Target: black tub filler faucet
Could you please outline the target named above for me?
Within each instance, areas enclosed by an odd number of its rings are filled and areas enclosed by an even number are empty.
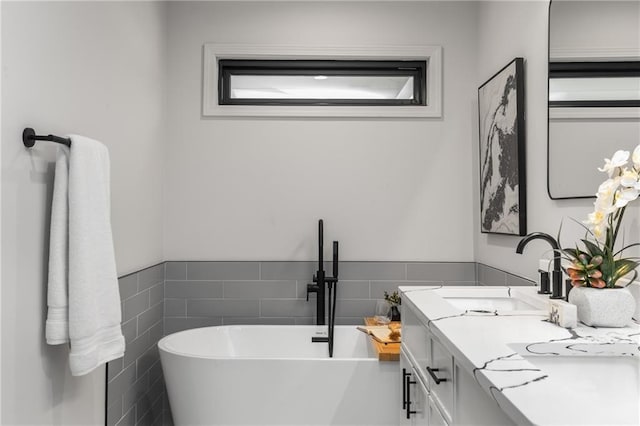
[[[313,284],[307,284],[307,302],[309,299],[309,293],[316,293],[316,325],[328,325],[328,337],[313,337],[312,342],[329,342],[329,354],[332,358],[333,350],[333,339],[335,320],[336,301],[338,277],[338,266],[339,262],[338,257],[338,241],[333,241],[333,276],[327,276],[324,270],[323,253],[323,220],[320,219],[318,225],[318,269],[313,277]],[[327,321],[325,321],[325,307],[328,299],[328,310]],[[328,290],[328,298],[326,296]]]

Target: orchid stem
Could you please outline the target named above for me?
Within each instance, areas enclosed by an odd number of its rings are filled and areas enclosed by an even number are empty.
[[[617,221],[614,232],[612,238],[611,245],[610,245],[612,253],[613,253],[614,248],[617,237],[622,220],[626,207],[627,206],[623,206],[619,211],[614,220],[618,220]]]

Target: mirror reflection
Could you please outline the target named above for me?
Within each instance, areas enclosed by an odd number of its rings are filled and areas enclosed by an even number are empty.
[[[552,0],[549,9],[549,126],[548,153],[548,187],[551,198],[556,199],[594,197],[593,191],[602,182],[602,174],[597,170],[614,149],[633,149],[640,140],[640,0],[622,1],[598,1]]]

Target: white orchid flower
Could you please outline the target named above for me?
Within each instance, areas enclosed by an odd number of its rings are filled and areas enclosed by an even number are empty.
[[[618,191],[616,194],[615,201],[616,199],[615,206],[616,208],[620,208],[625,207],[628,203],[637,199],[640,194],[640,191],[634,188],[626,188]]]
[[[625,168],[622,172],[620,179],[620,185],[628,188],[635,187],[639,183],[638,180],[639,176],[635,169],[629,169]]]
[[[617,178],[608,179],[599,186],[597,194],[596,193],[597,201],[595,202],[600,202],[602,204],[606,204],[610,205],[613,203],[614,199],[615,192],[618,188],[620,184],[620,177],[615,177]]]
[[[603,223],[605,223],[608,215],[608,213],[602,210],[596,210],[589,214],[587,220],[582,222],[591,229],[595,227],[599,226]]]
[[[607,228],[604,224],[600,224],[600,225],[593,227],[591,230],[593,234],[598,241],[602,242],[605,240],[606,236],[606,232]]]
[[[632,162],[633,162],[636,169],[640,170],[640,143],[634,150],[632,154]]]
[[[604,167],[597,169],[607,173],[609,178],[599,185],[593,210],[582,223],[587,227],[598,244],[604,245],[605,251],[613,253],[619,228],[627,205],[640,197],[640,144],[634,150],[632,155],[633,167],[627,165],[629,158],[629,152],[620,150],[615,152],[611,159],[605,159]],[[598,278],[598,282],[590,281],[587,285],[600,288],[605,286],[610,287],[614,286],[617,279],[616,275],[630,265],[637,268],[640,263],[633,258],[625,259],[625,265],[617,265],[617,259],[613,264],[611,259],[606,260],[606,269],[603,256],[602,269],[596,269],[604,277],[604,271],[610,269],[613,273],[608,281]],[[579,265],[583,260],[576,256],[571,256],[574,264]],[[621,251],[636,244],[624,246]]]
[[[597,200],[594,204],[595,208],[593,213],[597,212],[601,213],[606,216],[605,217],[605,218],[609,215],[615,212],[617,209],[616,205],[614,200],[610,201],[608,201],[604,203]]]
[[[618,168],[624,166],[627,162],[630,155],[629,151],[618,150],[613,155],[612,159],[605,159],[605,165],[601,168],[597,169],[602,172],[607,172],[610,178],[611,178]]]

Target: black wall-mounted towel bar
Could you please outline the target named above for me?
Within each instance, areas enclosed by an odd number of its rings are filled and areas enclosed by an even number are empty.
[[[49,141],[65,145],[69,147],[71,146],[71,140],[67,138],[64,138],[50,134],[45,136],[43,135],[36,135],[36,134],[33,128],[26,128],[23,130],[22,139],[25,147],[30,148],[34,146],[36,141]]]

